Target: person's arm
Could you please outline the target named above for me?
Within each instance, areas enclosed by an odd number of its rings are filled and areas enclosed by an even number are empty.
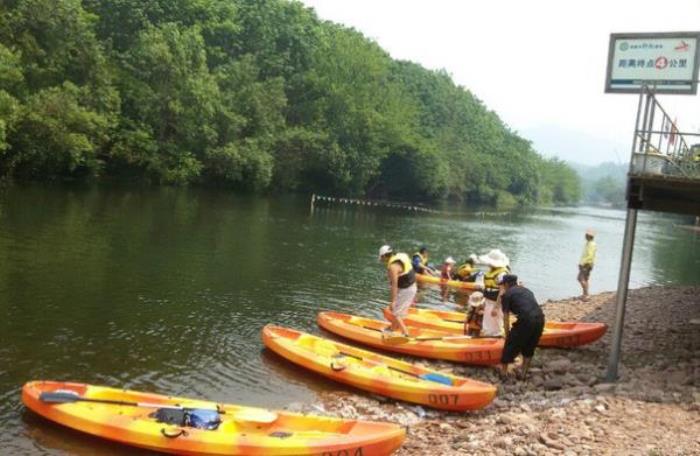
[[[419,255],[414,255],[412,258],[412,263],[414,270],[418,273],[424,273],[424,269],[422,265],[421,258]]]
[[[504,293],[502,289],[499,295],[499,301],[502,307],[503,315],[503,322],[504,334],[507,339],[510,331],[510,303],[511,295]]]

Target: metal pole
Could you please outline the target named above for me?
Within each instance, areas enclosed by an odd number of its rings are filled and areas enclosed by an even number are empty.
[[[627,298],[634,242],[636,229],[637,213],[637,209],[628,209],[624,235],[623,246],[616,299],[616,310],[613,331],[613,338],[606,376],[606,381],[613,382],[617,380],[618,376],[618,364],[620,356],[626,302]]]
[[[618,366],[620,355],[626,302],[628,290],[637,218],[637,210],[628,208],[625,229],[616,300],[615,320],[613,327],[613,337],[606,376],[606,381],[613,382],[618,379]],[[641,88],[635,124],[635,132],[632,143],[630,169],[632,171],[632,163],[637,147],[639,135],[646,127],[649,114],[650,97],[647,93],[644,111],[643,123],[641,131],[639,123],[642,111],[642,104],[644,88]],[[628,178],[627,198],[629,201],[629,176]],[[644,143],[640,140],[639,147],[642,151]]]

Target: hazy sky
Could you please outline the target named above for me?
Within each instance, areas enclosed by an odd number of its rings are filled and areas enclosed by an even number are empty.
[[[613,0],[605,1],[483,0],[302,0],[304,4],[314,7],[321,18],[356,28],[379,44],[395,58],[414,61],[430,69],[446,69],[457,83],[469,89],[512,128],[535,143],[536,149],[546,155],[556,154],[568,160],[591,164],[607,161],[628,161],[638,97],[634,95],[603,94],[610,33],[692,31],[700,31],[700,0]],[[676,116],[681,130],[700,132],[700,96],[668,95],[660,98],[665,108]]]

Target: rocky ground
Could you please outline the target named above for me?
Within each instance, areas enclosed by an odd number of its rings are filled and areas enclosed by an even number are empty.
[[[423,363],[439,370],[499,384],[499,393],[496,400],[484,410],[462,414],[441,412],[344,389],[324,395],[320,403],[303,406],[306,410],[351,418],[392,421],[407,425],[409,435],[398,455],[606,455],[700,455],[700,287],[652,287],[629,291],[619,381],[614,384],[602,383],[609,352],[611,330],[596,344],[571,350],[537,349],[528,382],[499,381],[493,370],[440,362]],[[543,306],[547,319],[613,322],[614,293],[602,293],[585,302],[575,299],[546,302]]]

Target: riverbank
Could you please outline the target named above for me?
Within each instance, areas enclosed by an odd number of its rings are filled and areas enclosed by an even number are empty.
[[[397,455],[446,455],[450,454],[501,455],[588,455],[611,454],[679,455],[700,454],[700,287],[651,287],[629,291],[619,383],[613,384],[601,383],[609,353],[610,331],[596,344],[573,350],[546,349],[537,351],[528,382],[499,382],[493,370],[438,362],[423,363],[440,370],[492,382],[499,385],[499,394],[496,400],[484,410],[465,414],[450,414],[392,401],[339,387],[339,391],[325,394],[317,404],[302,406],[296,403],[291,408],[355,418],[387,420],[408,425],[409,437]],[[591,297],[588,302],[572,299],[545,302],[543,306],[547,319],[613,322],[615,293],[603,293]]]

